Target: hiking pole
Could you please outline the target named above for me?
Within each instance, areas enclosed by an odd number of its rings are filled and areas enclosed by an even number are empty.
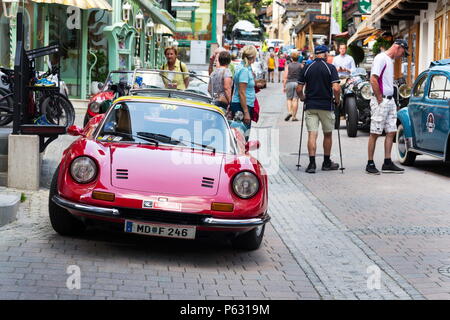
[[[301,124],[300,141],[299,145],[298,162],[296,166],[298,171],[301,166],[300,163],[301,150],[302,140],[303,133],[304,115],[304,104],[302,107],[302,117]]]
[[[337,130],[338,134],[338,138],[340,157],[340,161],[341,167],[338,169],[341,170],[342,175],[345,169],[343,166],[342,156],[342,152],[340,134],[340,129],[339,131],[340,125],[340,105],[339,107],[336,103],[335,105],[335,109],[339,108],[337,112],[335,112],[336,116],[339,117],[337,121],[336,119],[335,127]]]

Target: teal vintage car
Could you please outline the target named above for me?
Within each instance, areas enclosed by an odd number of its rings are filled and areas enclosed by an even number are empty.
[[[449,110],[450,104],[450,59],[432,62],[429,69],[421,73],[416,80],[413,86],[408,106],[398,111],[397,151],[401,165],[413,165],[417,155],[428,155],[446,162],[450,162],[450,114]]]

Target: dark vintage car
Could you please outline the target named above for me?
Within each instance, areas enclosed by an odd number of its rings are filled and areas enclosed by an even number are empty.
[[[411,97],[407,107],[402,109],[398,113],[398,128],[396,140],[397,142],[397,151],[400,162],[405,165],[413,165],[417,155],[428,155],[446,162],[450,162],[450,114],[449,110],[450,104],[450,59],[432,62],[429,69],[421,73],[416,80],[413,86]]]
[[[363,68],[357,68],[348,79],[342,79],[341,85],[342,87],[342,102],[340,113],[345,115],[347,136],[356,138],[358,129],[363,130],[369,130],[371,117],[370,100],[373,95],[367,71]],[[406,106],[408,102],[410,94],[410,90],[407,85],[405,80],[402,78],[394,81],[394,98],[395,98],[398,110]]]

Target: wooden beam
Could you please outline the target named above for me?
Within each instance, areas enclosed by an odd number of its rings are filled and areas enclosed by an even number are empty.
[[[408,0],[408,2],[415,3],[435,3],[438,1],[436,0]]]
[[[407,1],[405,2],[401,2],[398,6],[399,9],[406,10],[427,10],[428,8],[428,3],[412,3]]]
[[[386,25],[391,26],[398,25],[399,21],[397,20],[393,21],[389,21],[384,19],[381,19],[381,25]]]
[[[405,10],[397,8],[392,9],[389,13],[393,15],[404,16],[415,16],[420,15],[420,11],[418,10]]]
[[[414,21],[415,19],[415,17],[413,16],[395,16],[391,14],[387,14],[383,16],[384,19],[390,21],[397,21],[401,20],[410,21]]]

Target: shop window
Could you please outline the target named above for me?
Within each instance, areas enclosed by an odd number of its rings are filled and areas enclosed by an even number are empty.
[[[443,16],[439,16],[435,21],[435,34],[434,41],[435,39],[434,50],[434,60],[440,60],[442,56],[443,46]]]
[[[0,18],[0,34],[2,35],[0,38],[0,66],[5,67],[10,67],[10,62],[11,58],[10,53],[10,28],[9,21],[11,20],[7,19],[3,14]]]
[[[450,98],[450,82],[446,76],[442,75],[436,75],[431,78],[430,90],[428,96],[431,99],[441,100],[445,100]]]
[[[413,91],[413,96],[416,97],[423,97],[425,89],[426,82],[427,76],[428,75],[424,75],[417,83]]]
[[[69,94],[72,96],[80,96],[81,86],[80,82],[81,78],[81,30],[76,28],[70,29],[67,26],[67,7],[62,5],[52,5],[48,7],[49,13],[50,28],[49,39],[49,44],[60,44],[60,53],[61,79],[65,81],[69,89]],[[51,57],[52,64],[56,63],[55,57]]]
[[[445,59],[450,58],[450,11],[447,11],[446,16],[446,44]]]

